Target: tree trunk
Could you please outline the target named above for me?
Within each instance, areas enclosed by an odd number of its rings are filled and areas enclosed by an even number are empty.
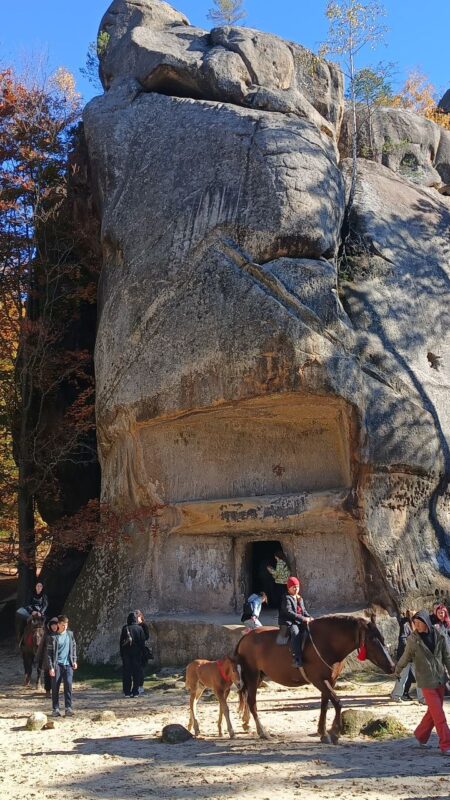
[[[33,498],[29,493],[27,486],[21,485],[18,491],[18,517],[19,539],[18,590],[18,602],[19,606],[24,604],[34,588],[36,576],[35,533],[34,524],[34,505]]]

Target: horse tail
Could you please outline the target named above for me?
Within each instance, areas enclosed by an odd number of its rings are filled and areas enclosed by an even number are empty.
[[[247,707],[247,700],[248,696],[247,689],[245,686],[239,690],[239,703],[238,710],[239,716],[243,717]]]

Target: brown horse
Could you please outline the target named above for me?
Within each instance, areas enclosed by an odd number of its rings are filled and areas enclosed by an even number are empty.
[[[44,636],[44,620],[40,617],[31,616],[28,620],[22,638],[20,647],[23,660],[24,670],[24,686],[30,685],[33,666],[36,656],[40,648],[41,642]],[[39,659],[36,665],[37,678],[36,676],[36,688],[39,688],[40,684],[42,664]]]
[[[314,620],[309,626],[309,633],[303,651],[304,666],[302,671],[293,666],[293,658],[288,644],[277,644],[278,628],[261,627],[242,637],[236,648],[236,655],[241,666],[244,687],[240,692],[240,710],[243,716],[244,730],[249,731],[249,711],[253,715],[260,738],[269,738],[259,720],[256,703],[257,690],[264,675],[283,686],[296,687],[311,682],[321,692],[321,709],[317,732],[323,741],[337,743],[341,730],[341,704],[334,690],[334,686],[343,666],[343,660],[355,649],[359,650],[360,658],[367,658],[387,674],[394,673],[394,664],[386,649],[383,638],[374,621],[350,616],[327,616]],[[326,730],[326,716],[329,700],[335,709],[335,717],[328,736]]]

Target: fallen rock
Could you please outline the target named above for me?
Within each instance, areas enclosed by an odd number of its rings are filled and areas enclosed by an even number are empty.
[[[93,722],[104,722],[113,721],[117,719],[116,714],[111,710],[103,710],[93,716],[92,719]]]
[[[47,723],[48,719],[46,714],[42,712],[33,712],[28,718],[26,724],[26,729],[32,731],[37,731],[42,730]]]
[[[192,734],[183,726],[179,724],[169,724],[164,727],[162,731],[161,741],[165,743],[173,744],[182,743],[190,740],[194,738]]]
[[[342,714],[342,734],[352,737],[359,735],[362,728],[368,724],[373,718],[373,714],[370,712],[362,710],[350,709],[345,709]]]
[[[395,717],[391,715],[386,715],[388,716],[377,718],[373,718],[365,725],[361,729],[361,733],[366,736],[379,739],[388,738],[401,738],[410,734],[402,723]]]

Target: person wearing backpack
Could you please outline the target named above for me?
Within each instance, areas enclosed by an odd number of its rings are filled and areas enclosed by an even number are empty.
[[[246,628],[253,629],[263,626],[259,618],[262,606],[262,604],[267,603],[267,596],[264,591],[258,594],[254,593],[250,595],[244,603],[242,617],[241,615],[241,620],[245,625]]]
[[[134,612],[129,612],[127,619],[127,623],[123,627],[121,632],[119,644],[122,661],[122,670],[123,692],[126,697],[135,697],[139,696],[139,689],[143,676],[143,658],[145,646],[145,635],[142,627],[138,623]]]

